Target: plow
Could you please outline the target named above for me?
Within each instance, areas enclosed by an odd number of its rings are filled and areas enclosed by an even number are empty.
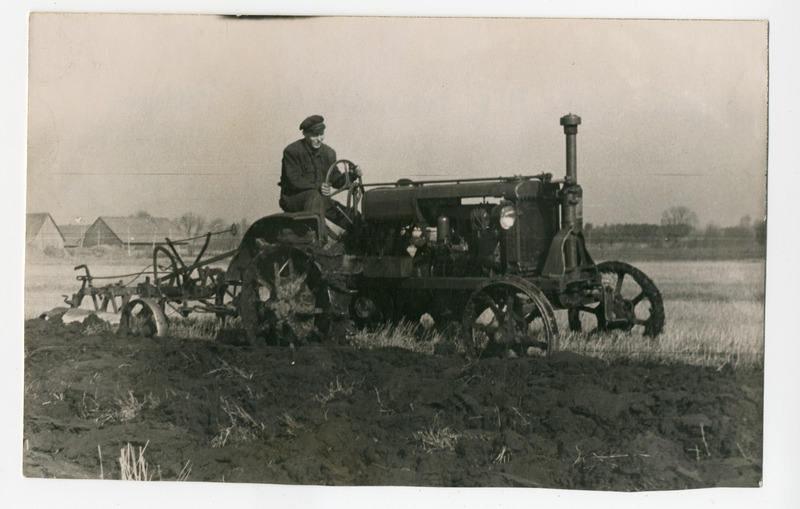
[[[222,319],[238,315],[234,302],[236,288],[226,284],[224,269],[210,266],[235,256],[236,250],[223,253],[203,259],[213,235],[236,234],[238,228],[234,225],[228,229],[218,232],[209,232],[203,236],[177,240],[165,239],[165,243],[154,247],[151,268],[138,273],[103,276],[93,276],[85,263],[73,268],[80,273],[75,278],[81,283],[78,291],[70,296],[64,296],[64,302],[69,306],[56,308],[43,316],[48,317],[59,315],[64,319],[80,318],[90,313],[95,313],[119,324],[119,331],[157,337],[168,335],[169,313],[186,317],[193,313],[213,314]],[[187,263],[180,254],[177,245],[204,237],[205,241],[194,261]],[[128,277],[138,279],[144,275],[144,281],[134,285],[124,285],[122,279]],[[91,300],[93,310],[86,310],[81,308],[87,298]],[[114,283],[103,283],[109,280],[118,280]]]

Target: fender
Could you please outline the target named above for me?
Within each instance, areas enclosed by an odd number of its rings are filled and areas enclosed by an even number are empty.
[[[578,266],[595,265],[585,246],[585,240],[582,232],[573,232],[573,227],[562,228],[555,236],[554,235],[542,272],[542,276],[547,277],[560,277],[564,275],[566,270],[564,247],[566,242],[570,235],[575,235],[575,239],[577,244],[578,260]]]
[[[236,253],[229,264],[225,278],[229,284],[241,282],[241,273],[250,261],[260,250],[263,243],[271,244],[290,243],[298,246],[311,244],[320,240],[320,219],[318,215],[306,212],[299,212],[295,213],[280,213],[264,217],[253,223],[248,229],[244,236]]]

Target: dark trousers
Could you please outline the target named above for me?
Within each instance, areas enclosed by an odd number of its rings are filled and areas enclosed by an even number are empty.
[[[299,192],[293,195],[289,195],[281,194],[280,201],[280,207],[286,212],[310,212],[315,213],[321,217],[321,231],[320,233],[323,238],[327,236],[327,229],[324,221],[324,217],[343,228],[347,225],[341,214],[336,207],[334,200],[329,197],[324,196],[317,190],[313,189]]]

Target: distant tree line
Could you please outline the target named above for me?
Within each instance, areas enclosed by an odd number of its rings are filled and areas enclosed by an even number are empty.
[[[686,206],[677,206],[664,211],[660,224],[636,223],[594,225],[588,222],[584,227],[584,233],[588,243],[596,245],[635,244],[644,247],[664,248],[671,247],[728,249],[737,250],[766,245],[766,221],[753,221],[749,215],[742,217],[737,226],[721,227],[712,222],[700,229],[697,214]]]
[[[184,238],[193,239],[189,241],[190,252],[199,250],[205,241],[206,234],[210,232],[216,234],[211,237],[208,250],[212,252],[228,251],[237,248],[244,233],[249,228],[250,224],[248,220],[244,218],[237,222],[231,222],[219,217],[208,221],[202,216],[193,212],[186,212],[172,221],[179,227]],[[149,212],[142,210],[132,215],[132,217],[145,218],[153,217]]]

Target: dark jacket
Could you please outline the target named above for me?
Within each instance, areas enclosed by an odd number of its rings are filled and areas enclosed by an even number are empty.
[[[312,189],[318,190],[320,186],[325,180],[327,172],[336,159],[336,153],[332,148],[324,144],[315,152],[305,140],[301,139],[288,145],[283,151],[281,179],[279,184],[282,189],[281,194],[291,196],[300,192]],[[343,184],[343,176],[337,169],[332,176],[331,185],[337,187]]]

